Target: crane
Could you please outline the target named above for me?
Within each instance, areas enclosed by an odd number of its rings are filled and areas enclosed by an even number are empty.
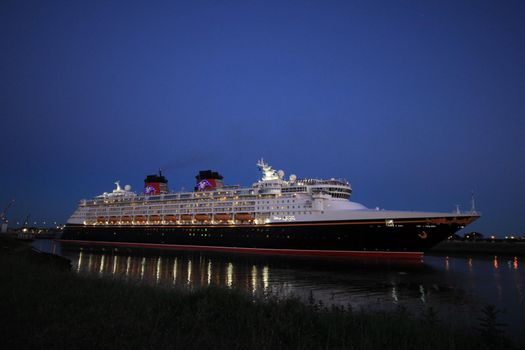
[[[0,217],[1,233],[6,233],[7,231],[8,220],[7,217],[7,213],[9,209],[15,201],[13,198],[6,206],[2,212],[0,213]]]
[[[6,216],[9,209],[15,201],[13,198],[6,206],[2,212],[0,214],[0,220],[7,223],[7,218]]]

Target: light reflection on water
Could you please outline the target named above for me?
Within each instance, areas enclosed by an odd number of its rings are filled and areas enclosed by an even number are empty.
[[[287,257],[275,257],[264,255],[225,254],[213,252],[124,250],[63,246],[56,242],[43,240],[33,243],[37,249],[62,255],[70,259],[76,273],[138,281],[153,285],[192,289],[214,285],[242,290],[256,296],[275,295],[284,297],[293,295],[306,300],[312,297],[324,304],[350,305],[355,309],[392,309],[403,307],[417,314],[428,307],[433,307],[443,321],[476,327],[479,321],[481,307],[492,303],[502,312],[500,320],[508,324],[508,331],[520,340],[525,330],[524,269],[521,257],[485,256],[458,257],[450,256],[425,256],[423,261],[402,261],[361,259],[351,260]]]

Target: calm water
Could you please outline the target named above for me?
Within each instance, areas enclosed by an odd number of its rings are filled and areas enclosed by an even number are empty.
[[[66,257],[72,261],[73,268],[77,273],[141,281],[154,285],[193,289],[213,285],[240,289],[255,295],[275,294],[281,296],[295,295],[306,300],[311,297],[326,304],[350,305],[355,309],[393,309],[402,307],[417,315],[429,307],[435,308],[441,321],[474,328],[479,324],[480,310],[485,305],[494,303],[501,311],[500,320],[507,324],[506,332],[522,344],[525,340],[525,265],[523,257],[497,256],[454,257],[441,255],[425,256],[422,261],[408,262],[404,261],[359,259],[355,260],[340,260],[313,258],[277,257],[258,255],[225,254],[212,252],[163,251],[116,249],[63,246],[50,240],[38,240],[34,242],[35,248]]]

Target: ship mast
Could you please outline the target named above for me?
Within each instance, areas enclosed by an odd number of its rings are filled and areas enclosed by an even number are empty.
[[[280,178],[279,177],[276,171],[267,163],[266,164],[262,158],[257,162],[257,165],[263,173],[262,181],[266,181],[277,180]]]

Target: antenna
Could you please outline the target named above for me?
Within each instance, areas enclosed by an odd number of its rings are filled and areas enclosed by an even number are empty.
[[[24,223],[24,227],[27,227],[29,225],[29,221],[31,214],[28,214],[25,219]]]
[[[477,213],[475,207],[475,202],[474,191],[472,191],[471,194],[471,212],[472,214],[476,214]]]

